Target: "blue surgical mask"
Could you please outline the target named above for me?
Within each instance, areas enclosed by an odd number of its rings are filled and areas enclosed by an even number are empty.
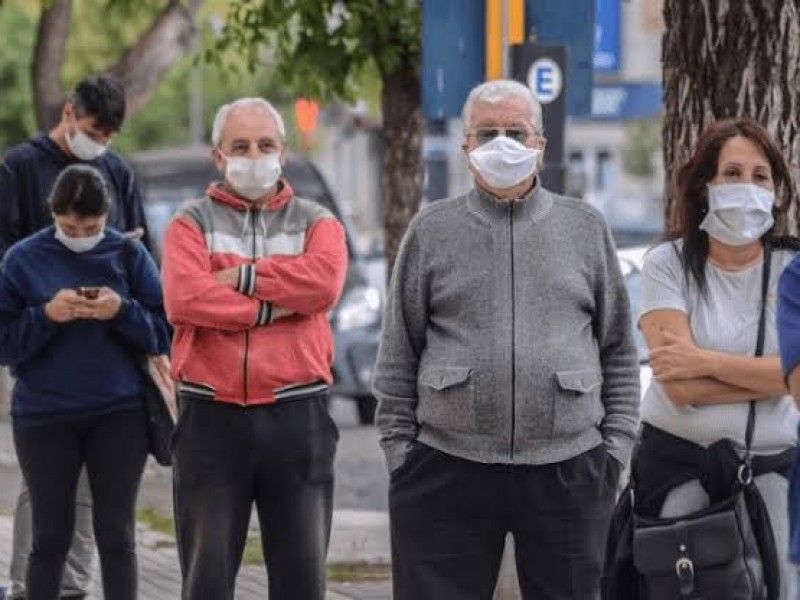
[[[775,200],[773,191],[751,183],[708,185],[708,213],[700,224],[700,229],[704,230],[712,237],[728,245],[737,246],[747,245],[760,239],[774,224],[772,212]]]
[[[63,231],[57,223],[55,223],[55,238],[71,251],[75,253],[84,253],[93,249],[104,239],[105,235],[104,230],[92,236],[84,237],[70,237]]]

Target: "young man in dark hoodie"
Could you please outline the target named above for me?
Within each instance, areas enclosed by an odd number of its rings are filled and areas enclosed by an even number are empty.
[[[136,184],[132,168],[107,148],[122,126],[126,109],[124,91],[119,81],[109,76],[90,76],[79,83],[64,105],[59,123],[51,130],[10,149],[0,162],[0,258],[16,242],[52,224],[53,219],[47,200],[56,178],[68,165],[84,162],[98,169],[107,181],[113,200],[107,221],[109,226],[138,238],[148,245],[148,238],[141,196]],[[88,591],[94,549],[91,519],[91,496],[84,472],[78,486],[75,537],[67,562],[62,583],[62,598],[84,598]],[[24,484],[18,500],[15,517],[14,544],[11,568],[11,598],[25,598],[24,583],[31,543],[30,500]]]

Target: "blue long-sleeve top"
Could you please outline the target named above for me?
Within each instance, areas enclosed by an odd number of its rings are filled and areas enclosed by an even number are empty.
[[[777,325],[781,360],[784,373],[787,378],[800,363],[800,257],[796,257],[784,270],[779,280],[778,293]],[[800,454],[796,453],[791,470],[788,501],[789,509],[789,548],[790,560],[795,564],[800,564]]]
[[[12,396],[12,417],[20,424],[96,414],[141,406],[141,381],[136,359],[145,355],[166,353],[169,347],[170,331],[164,312],[159,274],[153,260],[140,242],[127,239],[116,230],[107,227],[105,237],[93,250],[83,253],[73,253],[56,239],[53,227],[49,227],[13,245],[4,258],[0,272],[0,364],[9,365],[16,381]],[[61,289],[82,286],[106,286],[115,290],[124,299],[116,318],[109,321],[81,319],[66,323],[52,323],[45,314],[44,306]]]

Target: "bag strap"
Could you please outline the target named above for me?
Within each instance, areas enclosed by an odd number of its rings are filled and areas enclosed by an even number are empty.
[[[756,347],[754,357],[760,357],[763,355],[763,350],[765,334],[766,314],[766,304],[770,278],[772,250],[770,244],[765,242],[763,252],[763,260],[761,284],[760,313],[758,327]],[[745,446],[745,466],[748,472],[746,474],[741,468],[739,476],[740,482],[745,483],[742,479],[744,474],[746,480],[752,480],[751,458],[751,447],[755,424],[756,416],[756,402],[752,400],[749,404],[748,420],[746,425]]]

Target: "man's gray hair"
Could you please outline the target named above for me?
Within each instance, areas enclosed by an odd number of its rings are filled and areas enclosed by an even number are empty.
[[[237,108],[249,106],[255,106],[263,108],[275,121],[282,141],[285,141],[286,135],[284,122],[282,117],[272,104],[263,98],[255,97],[245,97],[224,105],[219,108],[214,119],[212,130],[211,139],[213,146],[218,147],[220,143],[223,129],[230,113]]]
[[[542,118],[542,110],[539,102],[529,88],[521,83],[513,80],[500,79],[483,83],[472,89],[464,105],[462,112],[462,121],[465,134],[469,127],[472,109],[476,103],[496,104],[511,99],[521,99],[529,106],[532,117],[532,125],[536,134],[540,135],[544,133]]]

